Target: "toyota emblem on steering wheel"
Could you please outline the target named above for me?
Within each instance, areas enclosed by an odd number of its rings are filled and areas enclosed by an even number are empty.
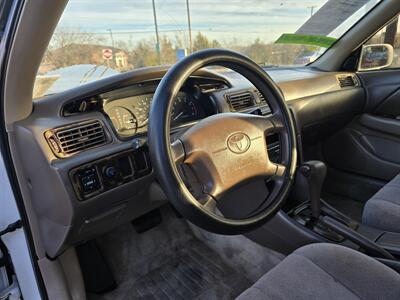
[[[250,140],[249,136],[244,133],[240,132],[232,134],[228,138],[227,143],[228,149],[234,153],[239,154],[245,153],[249,148],[251,144],[251,140]]]

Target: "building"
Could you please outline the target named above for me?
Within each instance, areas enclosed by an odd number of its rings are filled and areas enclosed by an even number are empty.
[[[115,63],[116,69],[121,70],[123,70],[127,68],[128,66],[128,56],[126,52],[122,51],[119,51],[115,53]]]

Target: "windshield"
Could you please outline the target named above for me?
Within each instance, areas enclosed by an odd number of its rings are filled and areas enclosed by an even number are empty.
[[[328,0],[311,0],[307,1],[289,0],[227,0],[221,1],[207,0],[70,0],[50,42],[37,74],[34,91],[34,98],[56,93],[115,74],[143,67],[172,64],[195,51],[208,48],[223,47],[242,52],[264,67],[271,67],[305,65],[315,60],[364,15],[377,4],[380,0],[352,0],[346,1]]]

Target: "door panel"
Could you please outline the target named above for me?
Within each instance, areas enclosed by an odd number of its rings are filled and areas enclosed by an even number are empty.
[[[363,114],[359,119],[359,124],[367,129],[370,129],[379,132],[386,135],[390,138],[391,136],[396,137],[400,137],[400,120],[386,117],[376,116],[369,114]],[[400,100],[399,98],[399,102],[400,104]]]
[[[382,70],[367,72],[361,72],[357,74],[361,81],[364,88],[365,88],[367,96],[367,104],[364,111],[371,113],[376,113],[382,115],[384,114],[379,111],[386,105],[391,105],[392,102],[397,102],[397,105],[400,103],[400,94],[398,93],[400,90],[400,69],[391,69],[387,70]],[[399,111],[400,113],[400,108],[398,105]],[[385,104],[387,102],[390,104]]]
[[[400,90],[397,90],[394,92],[389,96],[377,105],[377,106],[374,112],[378,115],[383,116],[385,116],[395,118],[400,116]]]
[[[400,70],[388,70],[384,71],[367,72],[358,74],[366,91],[367,104],[362,115],[357,118],[344,129],[324,143],[323,148],[324,157],[331,166],[339,170],[385,181],[389,181],[395,176],[400,173],[400,119],[396,118],[400,116]]]
[[[375,140],[370,137],[376,137],[381,138],[379,142],[391,143],[389,145],[400,145],[400,138],[396,139],[391,142],[391,139],[384,137],[377,131],[369,130],[360,126],[357,119],[352,124],[334,136],[324,143],[323,148],[324,158],[329,165],[339,170],[357,174],[372,178],[388,181],[400,172],[400,163],[395,162],[398,158],[398,154],[382,152],[382,143],[378,147]]]

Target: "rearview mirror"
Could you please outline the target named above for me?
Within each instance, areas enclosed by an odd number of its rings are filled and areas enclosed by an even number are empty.
[[[389,44],[374,44],[372,45],[365,45],[362,47],[361,56],[359,61],[358,70],[361,71],[378,70],[387,67],[391,65],[393,60],[393,47]]]

